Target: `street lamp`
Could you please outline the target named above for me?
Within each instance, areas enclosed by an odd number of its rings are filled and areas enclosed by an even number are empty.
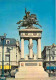
[[[10,71],[10,50],[13,50],[7,47],[7,49],[9,53],[9,78],[11,76]]]
[[[1,39],[2,43],[2,71],[1,78],[2,76],[1,80],[5,80],[4,73],[4,41],[5,37],[4,35]]]
[[[4,38],[1,38],[2,44],[2,75],[0,76],[4,77]]]

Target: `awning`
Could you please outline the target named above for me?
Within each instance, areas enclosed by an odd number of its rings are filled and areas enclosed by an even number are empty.
[[[9,65],[4,65],[4,69],[9,69]],[[0,66],[0,69],[2,69],[2,66]],[[11,65],[10,68],[11,70]]]
[[[45,68],[48,70],[50,70],[48,69],[52,70],[56,69],[56,66],[49,66]]]

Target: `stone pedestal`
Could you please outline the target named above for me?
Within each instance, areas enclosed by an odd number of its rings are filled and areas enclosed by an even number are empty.
[[[32,78],[36,79],[37,77],[37,79],[41,77],[44,78],[48,77],[48,73],[45,72],[42,66],[42,62],[41,61],[43,60],[24,60],[22,61],[24,62],[20,61],[20,66],[18,71],[20,71],[16,73],[15,78],[24,79],[31,79],[29,78],[34,79]]]

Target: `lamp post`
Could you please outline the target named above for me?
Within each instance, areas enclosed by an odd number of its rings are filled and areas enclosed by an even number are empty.
[[[50,48],[49,51],[49,78],[50,76],[50,70],[51,72],[50,68],[51,64],[50,66]]]
[[[9,78],[11,76],[10,71],[10,50],[13,50],[7,47],[7,49],[9,53]]]
[[[2,69],[1,80],[5,80],[4,73],[4,41],[5,37],[4,35],[1,39],[2,43]]]
[[[2,75],[0,76],[4,77],[4,38],[5,40],[4,36],[2,39],[1,37],[2,45]]]

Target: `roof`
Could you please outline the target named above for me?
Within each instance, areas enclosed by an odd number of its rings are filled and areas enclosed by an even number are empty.
[[[4,46],[16,46],[16,39],[12,38],[7,38],[5,37],[4,42]],[[2,46],[2,43],[1,38],[3,38],[5,36],[0,36],[0,46]],[[11,42],[8,44],[6,44],[6,40],[9,40]]]
[[[0,40],[2,38],[6,38],[6,36],[0,36]]]
[[[54,44],[48,46],[44,46],[44,48],[49,47],[56,47],[56,44],[52,43]]]

